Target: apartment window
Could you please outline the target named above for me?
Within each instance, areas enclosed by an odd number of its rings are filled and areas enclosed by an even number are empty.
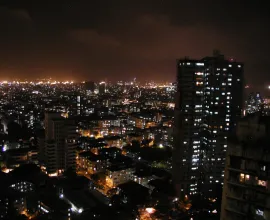
[[[267,185],[266,181],[262,180],[258,180],[257,185],[261,186],[266,187]]]
[[[240,182],[244,182],[245,180],[245,175],[241,173],[240,176],[239,180]]]
[[[263,217],[264,215],[264,211],[260,210],[261,209],[256,209],[256,215],[261,216]]]
[[[250,180],[250,175],[241,173],[240,176],[239,181],[242,182],[246,182]]]
[[[266,171],[266,166],[264,164],[262,167],[261,165],[261,170],[264,171]]]

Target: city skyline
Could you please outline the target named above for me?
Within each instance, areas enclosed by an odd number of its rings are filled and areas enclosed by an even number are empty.
[[[9,1],[0,5],[1,43],[0,79],[5,80],[16,78],[26,78],[33,79],[37,76],[44,77],[54,76],[57,81],[67,77],[71,80],[100,80],[105,78],[118,80],[122,79],[126,80],[136,76],[140,80],[150,80],[154,77],[156,81],[175,81],[175,58],[180,58],[188,55],[197,59],[206,54],[211,54],[212,49],[219,49],[230,58],[234,57],[237,61],[245,63],[246,77],[247,84],[251,82],[255,86],[269,84],[268,74],[270,67],[267,61],[269,47],[267,43],[269,36],[269,31],[266,27],[269,20],[267,7],[253,2],[245,2],[245,6],[231,1],[224,3],[214,3],[208,0],[202,4],[198,1],[190,3],[178,1],[137,1],[133,3],[121,1],[95,3],[64,1],[52,4],[33,4],[17,1]]]
[[[105,220],[111,219],[124,220],[202,220],[269,219],[270,215],[270,73],[269,51],[270,23],[269,5],[260,1],[140,0],[133,1],[121,0],[59,0],[55,1],[1,0],[0,5],[0,211],[0,219],[29,219],[82,220],[86,219]]]

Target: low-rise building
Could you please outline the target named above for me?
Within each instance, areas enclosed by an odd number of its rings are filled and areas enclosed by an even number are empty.
[[[83,152],[79,154],[78,159],[78,164],[79,168],[85,169],[89,174],[94,174],[94,173],[103,171],[106,169],[108,162],[108,160],[103,157],[99,155],[97,155],[89,151],[85,152]]]
[[[107,168],[106,177],[106,184],[107,186],[112,188],[118,186],[118,185],[126,182],[132,179],[132,175],[135,169],[127,166],[114,165]]]
[[[123,144],[123,139],[119,136],[110,136],[105,138],[105,142],[107,143],[109,147],[113,147],[122,148]]]

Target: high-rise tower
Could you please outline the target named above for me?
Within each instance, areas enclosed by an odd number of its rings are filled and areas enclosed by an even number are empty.
[[[212,194],[215,184],[222,183],[224,174],[224,163],[227,144],[227,135],[234,130],[237,120],[241,116],[242,104],[243,80],[243,64],[235,62],[234,60],[226,60],[220,53],[215,52],[213,57],[208,57],[198,60],[185,59],[177,61],[177,79],[178,85],[176,97],[175,122],[174,135],[173,170],[174,180],[180,191],[186,194],[195,194],[201,191]]]
[[[177,65],[177,88],[175,108],[174,146],[173,157],[173,170],[174,180],[178,187],[176,188],[186,193],[195,188],[197,192],[197,180],[199,173],[199,163],[201,138],[200,133],[201,124],[203,113],[203,91],[204,87],[203,83],[204,69],[204,64],[200,61],[187,58],[183,60],[178,60]]]

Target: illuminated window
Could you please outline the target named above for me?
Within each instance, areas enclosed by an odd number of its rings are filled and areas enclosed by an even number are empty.
[[[258,183],[257,184],[261,186],[266,187],[267,185],[266,181],[262,180],[258,180]]]
[[[242,173],[241,172],[239,180],[240,182],[244,182],[245,180],[245,175]]]
[[[264,211],[263,211],[259,209],[256,210],[256,215],[260,216],[264,216]]]
[[[264,171],[266,170],[266,166],[264,165],[265,166],[261,166],[261,170]]]

